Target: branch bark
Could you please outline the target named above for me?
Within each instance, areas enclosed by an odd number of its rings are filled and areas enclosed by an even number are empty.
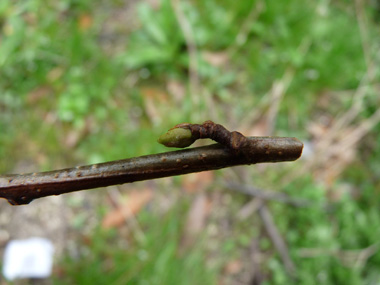
[[[249,137],[248,142],[242,149],[237,152],[219,144],[151,155],[97,164],[44,172],[24,174],[12,174],[0,176],[0,198],[6,198],[11,205],[29,204],[34,199],[52,195],[58,195],[75,191],[159,178],[209,170],[214,170],[239,165],[271,162],[294,161],[301,156],[303,144],[295,138],[265,137]]]

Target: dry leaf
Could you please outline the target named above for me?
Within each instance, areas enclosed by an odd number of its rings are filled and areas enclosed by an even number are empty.
[[[127,220],[138,213],[153,197],[153,191],[150,189],[145,189],[141,190],[137,190],[129,193],[125,202],[121,204],[115,209],[110,212],[103,218],[102,225],[103,228],[108,228],[117,227],[123,224]]]
[[[49,87],[45,86],[41,86],[34,89],[30,92],[28,94],[27,99],[27,103],[32,105],[37,103],[42,99],[50,95],[52,91]]]
[[[233,260],[229,262],[228,262],[225,267],[224,270],[227,274],[231,274],[231,275],[239,273],[242,269],[243,268],[243,264],[241,260]]]
[[[90,133],[92,128],[93,128],[93,119],[92,117],[88,117],[85,121],[84,125],[79,128],[80,129],[73,129],[68,132],[65,136],[63,140],[64,145],[69,148],[74,148],[84,137]]]
[[[161,106],[167,106],[168,104],[168,94],[156,88],[142,88],[140,91],[144,99],[145,111],[151,122],[155,125],[159,123],[160,123],[161,117],[161,113],[162,113],[160,109]]]
[[[81,137],[81,131],[77,129],[72,129],[65,135],[63,143],[66,147],[70,148],[74,148],[77,144],[79,141]]]
[[[203,171],[205,172],[194,173],[188,174],[184,176],[182,183],[182,185],[184,189],[187,193],[196,193],[200,192],[204,190],[211,185],[214,181],[214,172],[212,171]]]
[[[61,67],[55,67],[48,72],[46,76],[46,79],[51,82],[54,82],[60,79],[62,76],[64,72],[64,69]]]
[[[173,96],[174,101],[178,104],[182,103],[185,97],[186,93],[186,88],[183,82],[177,80],[171,79],[170,79],[167,84],[167,89],[169,93]]]
[[[220,67],[228,63],[229,57],[227,53],[225,52],[210,52],[206,51],[202,53],[202,55],[205,61],[212,65],[216,67]]]
[[[268,134],[269,133],[269,129],[268,122],[267,118],[263,117],[247,129],[245,130],[243,130],[243,134],[247,136],[263,136]]]
[[[93,20],[91,16],[88,14],[84,14],[79,17],[79,29],[83,31],[85,31],[89,29],[92,25]]]
[[[211,203],[207,198],[205,194],[198,194],[195,198],[188,213],[187,218],[186,225],[184,231],[184,235],[182,243],[183,247],[187,247],[192,244],[198,237],[200,233],[201,233],[205,226],[206,219],[210,210]]]

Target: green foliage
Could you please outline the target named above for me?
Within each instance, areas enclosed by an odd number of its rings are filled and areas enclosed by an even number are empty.
[[[377,51],[379,45],[378,8],[372,1],[364,9],[367,14],[364,33],[359,29],[357,9],[352,1],[275,1],[246,1],[210,0],[177,1],[192,31],[184,31],[170,0],[159,1],[159,8],[142,1],[136,8],[139,27],[123,34],[126,24],[121,22],[114,33],[107,34],[109,22],[118,22],[121,17],[114,17],[114,11],[123,8],[124,1],[63,0],[59,1],[26,0],[22,1],[1,0],[0,9],[0,171],[10,172],[19,160],[37,161],[42,169],[87,162],[99,162],[167,150],[155,140],[166,128],[182,122],[200,123],[208,119],[214,119],[229,126],[237,122],[250,123],[262,117],[271,105],[273,87],[286,86],[275,122],[277,134],[308,137],[306,126],[318,116],[320,95],[331,92],[323,110],[331,119],[352,106],[351,96],[334,95],[344,91],[354,91],[368,75],[365,51],[373,68],[373,82],[377,82],[380,74]],[[333,189],[348,183],[355,193],[345,193],[339,201],[329,202],[328,193],[312,179],[313,172],[281,189],[292,196],[313,201],[316,205],[306,208],[295,208],[273,202],[268,203],[276,222],[288,245],[291,256],[297,268],[297,284],[376,284],[379,279],[380,256],[376,246],[380,232],[379,203],[380,170],[379,125],[359,148],[359,157],[340,177]],[[131,238],[120,242],[119,233],[97,230],[88,238],[91,242],[80,250],[80,261],[67,257],[63,266],[66,283],[167,284],[216,284],[216,269],[207,267],[202,246],[181,254],[179,241],[182,228],[183,214],[176,209],[161,219],[144,210],[140,217],[146,240]],[[271,284],[292,283],[269,239],[263,235],[257,216],[241,223],[233,219],[245,200],[234,197],[226,208],[231,224],[237,223],[231,238],[218,237],[222,253],[216,257],[223,264],[250,247],[250,238],[259,239],[259,246],[264,255],[274,253],[261,267]],[[363,100],[364,110],[356,120],[363,120],[375,113],[379,104],[377,85],[368,86],[368,94]],[[275,183],[286,174],[275,168],[263,176],[260,168],[255,168],[256,183],[278,189],[282,186]],[[195,60],[200,94],[190,94],[189,65]],[[374,249],[368,259],[356,263],[346,256],[363,250],[373,245]],[[171,94],[168,87],[173,82],[181,86],[185,95]],[[190,58],[188,52],[189,37],[194,41],[196,58]],[[105,44],[107,36],[122,38],[115,47]],[[145,87],[164,91],[162,98],[156,93],[146,94],[141,90]],[[315,249],[313,257],[303,257],[304,249]],[[194,95],[199,95],[199,105],[194,104]]]
[[[142,29],[137,31],[131,35],[128,46],[128,50],[125,54],[121,55],[120,59],[127,67],[132,69],[147,66],[154,67],[157,72],[161,71],[170,72],[170,68],[179,64],[180,62],[181,51],[180,50],[184,43],[184,40],[172,9],[170,2],[165,0],[162,4],[158,13],[150,7],[149,3],[143,3],[138,6],[138,15],[143,25]]]
[[[370,184],[365,187],[358,201],[353,200],[351,196],[347,195],[339,202],[326,204],[324,190],[313,185],[310,180],[304,179],[287,186],[287,192],[305,198],[311,199],[317,203],[314,207],[296,209],[281,205],[276,210],[277,214],[287,218],[275,220],[281,227],[292,254],[293,260],[297,267],[297,279],[300,284],[312,284],[316,283],[331,284],[341,283],[345,280],[350,280],[349,284],[363,284],[363,280],[369,280],[380,277],[375,265],[379,263],[380,253],[375,249],[379,246],[377,237],[380,233],[380,217],[377,212],[380,201],[379,197],[373,197],[374,189]],[[279,260],[272,260],[269,264],[269,268],[274,275],[274,284],[280,284],[291,281],[284,270]],[[373,255],[368,260],[361,257],[364,249],[374,245]],[[308,257],[303,257],[301,253],[306,250],[310,250],[312,254]],[[329,206],[322,208],[323,204]]]
[[[205,257],[200,244],[195,245],[192,249],[184,251],[180,247],[183,217],[183,202],[163,216],[150,212],[142,213],[139,223],[143,230],[142,237],[121,237],[117,231],[97,229],[90,238],[90,244],[82,247],[80,257],[74,258],[67,257],[62,265],[63,276],[55,280],[54,284],[174,284],[215,284],[216,271],[205,264]]]

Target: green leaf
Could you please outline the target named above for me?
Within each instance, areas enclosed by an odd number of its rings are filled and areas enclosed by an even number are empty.
[[[171,51],[168,49],[165,50],[158,46],[154,45],[149,45],[148,43],[145,45],[141,45],[135,46],[129,49],[127,53],[120,58],[128,68],[138,68],[150,64],[161,64],[170,61],[171,57]]]

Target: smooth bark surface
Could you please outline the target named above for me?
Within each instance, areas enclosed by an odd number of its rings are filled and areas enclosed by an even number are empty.
[[[239,165],[271,162],[294,161],[301,156],[303,145],[297,138],[264,137],[248,137],[249,143],[237,152],[218,144],[202,147],[191,148],[183,150],[162,153],[109,162],[46,172],[23,174],[0,175],[0,198],[5,198],[13,205],[28,204],[34,199],[51,195],[58,195],[75,191],[145,180],[210,170],[214,170]]]

